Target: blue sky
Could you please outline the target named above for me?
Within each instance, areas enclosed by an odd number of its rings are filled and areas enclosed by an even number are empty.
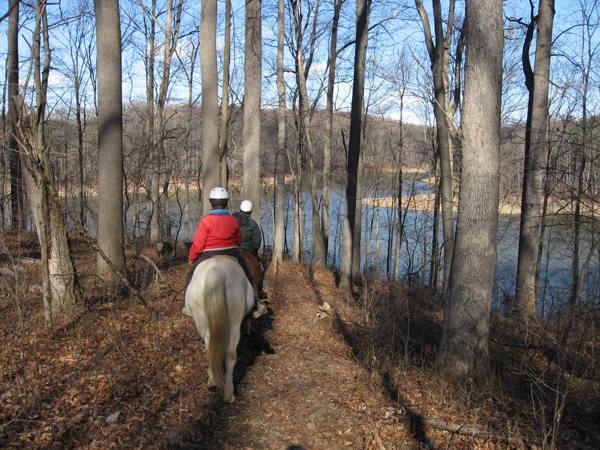
[[[428,68],[420,22],[397,19],[386,23],[385,29],[381,27],[371,33],[369,67],[377,70],[380,78],[384,75],[389,78],[394,73],[388,69],[400,59],[400,52],[404,50],[404,58],[411,58],[413,68],[417,66],[412,57],[421,58],[423,67]],[[565,84],[567,75],[560,72],[566,68],[566,56],[575,57],[582,50],[575,40],[576,33],[582,30],[572,26],[577,24],[579,1],[557,0],[554,33],[557,38],[557,54],[553,60],[555,69],[553,76],[558,84]],[[423,96],[411,95],[405,99],[408,105],[403,118],[414,123],[423,123],[430,120],[423,86],[428,87],[422,69],[420,74],[415,70],[409,77],[412,91]],[[143,98],[144,87],[143,66],[134,56],[133,49],[124,55],[124,99],[128,100],[131,96]],[[397,119],[399,100],[385,83],[377,89],[382,80],[373,79],[370,85],[371,112],[377,113],[378,107],[381,113]],[[263,106],[269,106],[275,97],[274,92],[275,80],[266,59],[272,56],[272,49],[265,44],[263,52],[265,78],[263,93]],[[530,13],[528,0],[510,0],[505,2],[505,16],[510,17],[522,17],[526,22]],[[525,106],[520,98],[523,93],[522,75],[516,67],[512,84],[515,94],[506,97],[505,104],[509,108]],[[311,80],[313,87],[319,83],[326,69],[327,40],[323,40],[322,48],[313,67]],[[338,84],[338,108],[348,107],[351,93],[350,78]],[[26,57],[31,30],[23,29],[20,48],[23,69],[21,78],[25,78],[28,67]],[[5,74],[7,19],[0,24],[0,68]],[[237,1],[233,9],[237,11],[234,24],[237,28],[235,39],[242,40],[243,11]],[[267,17],[263,26],[263,38],[266,42],[272,36],[273,12],[262,10]],[[53,36],[51,43],[56,57],[61,54],[61,48],[66,45],[66,36]],[[348,74],[348,68],[351,64],[352,51],[348,50],[340,65],[340,78]],[[65,83],[66,79],[55,69],[51,74],[51,85],[58,86]],[[232,66],[239,77],[243,66],[240,51],[234,55],[237,59]],[[186,89],[183,85],[173,95],[184,100]],[[378,20],[382,10],[375,10],[372,16],[371,24]],[[8,7],[8,0],[1,0],[0,10],[4,12]],[[60,4],[63,11],[73,2],[64,0]],[[352,13],[353,3],[347,5],[347,12]],[[522,115],[522,111],[517,108],[511,114]],[[27,13],[27,8],[21,5],[21,14]],[[580,0],[589,7],[592,2]],[[185,48],[186,44],[183,40],[179,48]],[[411,17],[416,20],[416,14],[412,10]],[[425,6],[430,8],[430,2],[425,0]],[[381,7],[382,3],[376,3],[375,7]],[[593,42],[599,42],[597,35]],[[287,76],[293,82],[292,74]],[[384,12],[389,15],[389,8]],[[57,66],[55,58],[53,67]],[[58,7],[52,6],[56,12]],[[349,25],[348,32],[352,31]]]

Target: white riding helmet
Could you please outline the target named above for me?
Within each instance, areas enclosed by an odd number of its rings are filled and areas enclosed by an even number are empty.
[[[253,206],[251,201],[249,200],[245,200],[241,202],[240,207],[241,212],[250,213],[252,212],[252,208]]]
[[[209,200],[212,206],[220,205],[225,206],[227,205],[229,197],[227,190],[221,187],[214,187],[210,192],[209,196]]]

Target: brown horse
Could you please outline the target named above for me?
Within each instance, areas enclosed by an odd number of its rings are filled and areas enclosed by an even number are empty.
[[[263,284],[263,276],[264,272],[262,264],[259,258],[253,254],[243,250],[239,250],[244,257],[247,265],[252,275],[257,286],[259,291],[261,291]]]

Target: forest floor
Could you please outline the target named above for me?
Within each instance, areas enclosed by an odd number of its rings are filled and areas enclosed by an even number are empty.
[[[78,272],[87,302],[76,317],[57,325],[53,337],[45,334],[38,265],[28,265],[18,279],[0,275],[0,448],[43,449],[354,449],[493,449],[542,448],[542,428],[527,394],[517,396],[505,381],[481,388],[471,383],[449,384],[428,367],[441,326],[441,308],[431,297],[402,290],[394,294],[411,315],[394,333],[402,335],[410,324],[411,340],[374,338],[380,315],[364,303],[346,300],[337,289],[334,274],[322,269],[312,275],[302,266],[284,262],[275,276],[271,267],[266,275],[268,314],[253,320],[251,336],[241,339],[235,375],[236,401],[225,405],[220,395],[207,389],[206,352],[191,319],[180,315],[187,265],[184,258],[159,260],[155,252],[145,254],[156,262],[160,275],[143,259],[128,254],[129,269],[144,298],[108,297],[93,274],[95,258],[90,248],[81,242],[74,246]],[[557,449],[600,448],[599,401],[588,392],[586,398],[571,397],[564,411],[557,440]],[[315,318],[326,301],[336,312],[332,328]],[[14,248],[3,256],[4,267],[15,255]],[[405,342],[400,350],[395,342]]]

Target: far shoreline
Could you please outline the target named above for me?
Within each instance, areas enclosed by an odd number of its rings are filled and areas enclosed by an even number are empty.
[[[434,194],[419,194],[421,195],[403,196],[402,203],[403,210],[418,211],[433,211],[435,197]],[[521,211],[520,200],[515,196],[505,196],[500,199],[499,210],[499,214],[504,215],[520,215]],[[573,214],[572,206],[565,200],[551,199],[548,204],[548,214],[554,215],[567,214]],[[363,198],[362,202],[364,205],[385,208],[393,208],[397,207],[397,199],[394,197],[373,197],[371,198]],[[595,211],[587,204],[582,204],[582,214],[588,216],[600,213],[600,204],[595,205]],[[456,208],[458,201],[455,197],[454,202]]]

